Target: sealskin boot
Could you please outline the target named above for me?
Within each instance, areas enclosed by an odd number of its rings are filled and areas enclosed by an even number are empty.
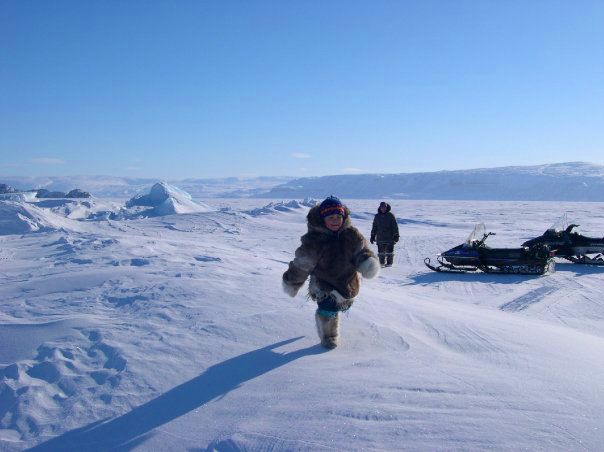
[[[339,332],[339,316],[336,312],[336,315],[332,317],[323,317],[317,313],[315,314],[318,335],[321,341],[321,345],[328,349],[333,349],[338,346]]]
[[[390,267],[393,265],[393,261],[394,255],[392,254],[388,254],[386,258],[386,267]]]

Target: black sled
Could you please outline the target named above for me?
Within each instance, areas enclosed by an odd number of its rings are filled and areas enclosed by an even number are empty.
[[[555,251],[556,256],[578,264],[586,264],[604,266],[604,238],[593,238],[585,236],[572,231],[580,225],[574,224],[568,224],[566,215],[564,215],[540,236],[523,243],[523,246],[533,246],[539,244],[548,245],[550,249]]]
[[[473,231],[464,243],[438,255],[437,260],[438,264],[433,265],[428,257],[424,261],[425,265],[433,271],[455,273],[471,273],[481,271],[487,273],[542,275],[546,273],[552,273],[555,269],[552,253],[546,244],[536,244],[532,246],[524,246],[520,248],[491,248],[485,245],[486,239],[491,235],[496,235],[492,232],[486,233],[484,223],[477,224]]]

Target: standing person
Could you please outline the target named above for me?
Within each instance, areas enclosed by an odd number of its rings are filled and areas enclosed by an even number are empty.
[[[393,263],[394,253],[394,244],[398,242],[399,238],[399,234],[398,225],[395,217],[391,212],[391,206],[387,203],[382,201],[379,206],[377,215],[375,215],[372,227],[370,240],[371,244],[377,241],[378,251],[378,255],[381,266],[391,267]]]
[[[318,305],[315,317],[318,334],[322,345],[330,350],[338,346],[339,332],[339,312],[349,310],[360,289],[360,281],[359,272],[365,278],[374,278],[379,272],[380,267],[374,254],[368,247],[366,240],[358,230],[352,226],[348,208],[336,197],[330,196],[319,205],[311,208],[307,216],[308,232],[301,237],[301,245],[295,252],[295,257],[282,277],[283,290],[293,298],[310,274],[309,295]]]

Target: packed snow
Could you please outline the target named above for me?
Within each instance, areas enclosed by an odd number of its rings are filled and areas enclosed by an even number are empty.
[[[318,345],[314,323],[314,306],[302,291],[293,299],[281,292],[281,276],[306,230],[305,216],[314,201],[220,200],[215,209],[184,214],[169,208],[169,215],[135,216],[129,209],[155,209],[159,204],[147,197],[151,205],[128,207],[93,201],[83,204],[0,201],[0,228],[14,228],[0,236],[0,450],[72,451],[77,450],[433,450],[601,450],[604,439],[604,299],[604,268],[558,262],[556,273],[546,276],[432,273],[422,261],[463,241],[476,223],[483,222],[497,235],[489,239],[492,246],[514,246],[543,233],[563,212],[589,236],[604,236],[604,203],[423,201],[392,201],[402,238],[395,248],[395,266],[383,270],[377,279],[363,281],[360,295],[341,323],[341,346],[329,352]],[[343,199],[352,210],[353,224],[368,237],[377,201]]]

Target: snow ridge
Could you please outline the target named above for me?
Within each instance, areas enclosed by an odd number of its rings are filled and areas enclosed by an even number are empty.
[[[70,198],[50,199],[40,199],[29,193],[11,193],[0,195],[0,235],[22,234],[62,230],[81,231],[89,229],[90,221],[135,219],[141,217],[158,217],[171,215],[207,212],[216,210],[206,204],[192,200],[191,196],[185,191],[164,182],[154,184],[149,194],[136,196],[129,200],[125,206],[119,206],[113,202],[90,199],[74,199]]]
[[[286,202],[283,201],[279,202],[272,202],[262,207],[249,210],[244,212],[252,216],[257,216],[277,213],[278,212],[288,212],[294,209],[311,208],[318,204],[318,201],[311,198],[306,198],[301,201],[293,200]]]

